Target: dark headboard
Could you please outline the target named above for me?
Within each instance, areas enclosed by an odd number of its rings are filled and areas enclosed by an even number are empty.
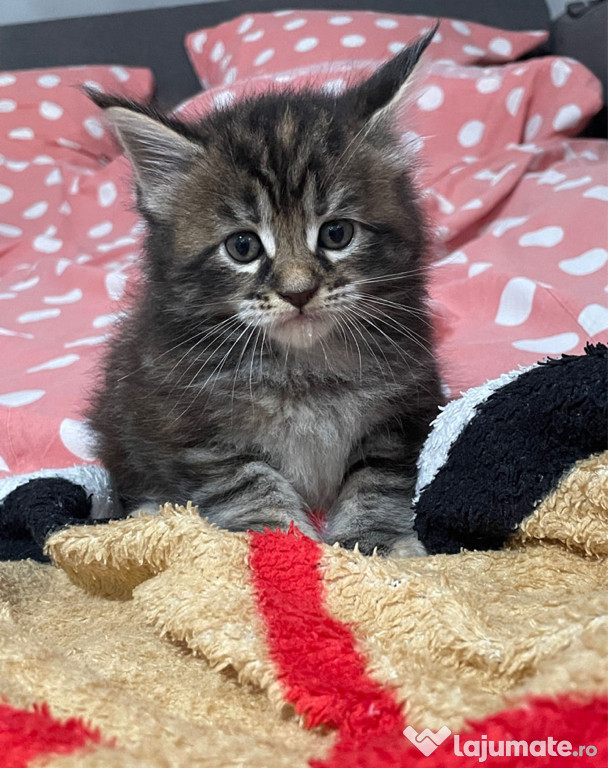
[[[370,10],[394,13],[452,17],[509,29],[549,29],[550,19],[544,0],[402,0],[298,0],[294,2],[275,0],[228,0],[186,6],[0,27],[0,70],[23,69],[83,64],[118,64],[148,67],[155,72],[158,100],[166,106],[172,106],[196,92],[200,87],[184,52],[183,41],[187,32],[200,28],[215,25],[245,13],[271,11],[289,7],[332,10]]]

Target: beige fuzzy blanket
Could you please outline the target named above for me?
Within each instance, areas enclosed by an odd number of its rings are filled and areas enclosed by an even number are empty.
[[[278,588],[254,574],[251,536],[224,532],[202,521],[194,509],[167,506],[159,516],[130,519],[99,526],[69,528],[51,536],[47,548],[56,566],[25,562],[0,563],[0,694],[13,708],[31,710],[33,703],[46,702],[54,719],[77,717],[100,730],[100,738],[67,755],[41,755],[27,765],[91,766],[247,766],[264,768],[305,766],[315,758],[328,766],[341,727],[327,720],[313,725],[303,703],[318,695],[284,669],[280,616],[271,616],[273,601],[261,596]],[[368,681],[400,705],[406,722],[415,728],[462,730],[468,720],[488,717],[532,695],[595,694],[605,690],[608,649],[608,453],[580,462],[525,523],[507,550],[411,559],[384,559],[320,545],[314,572],[325,613],[351,637]],[[326,659],[313,631],[304,643],[332,687],[332,659]],[[282,561],[264,565],[266,580],[294,574],[283,547]],[[298,578],[284,610],[298,612]],[[300,547],[302,539],[281,533],[281,542]]]

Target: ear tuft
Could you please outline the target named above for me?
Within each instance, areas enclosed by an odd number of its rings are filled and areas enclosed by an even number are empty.
[[[432,40],[439,26],[438,22],[428,32],[421,36],[374,72],[372,76],[349,92],[349,96],[354,99],[354,110],[356,115],[364,121],[375,119],[386,112],[400,100],[404,89],[420,58]]]
[[[127,100],[88,89],[87,93],[94,102],[105,110],[104,116],[117,137],[132,165],[139,195],[139,202],[146,211],[162,217],[168,213],[176,182],[185,174],[197,157],[203,157],[203,147],[195,141],[180,131],[178,123],[153,109]]]

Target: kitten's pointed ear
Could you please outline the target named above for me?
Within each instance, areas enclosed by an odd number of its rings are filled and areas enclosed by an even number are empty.
[[[197,157],[202,157],[203,151],[201,146],[172,128],[163,121],[141,111],[123,106],[111,106],[105,109],[105,117],[119,140],[132,164],[137,184],[140,204],[148,211],[161,217],[168,213],[175,184],[179,177],[184,175]]]
[[[358,118],[364,122],[390,114],[395,106],[400,102],[404,92],[409,84],[411,76],[421,56],[432,40],[439,26],[438,21],[431,30],[421,36],[376,70],[370,78],[354,88],[349,92],[349,96],[354,100],[353,109]]]

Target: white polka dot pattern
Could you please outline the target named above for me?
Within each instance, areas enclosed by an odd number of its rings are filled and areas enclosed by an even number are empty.
[[[595,273],[602,269],[608,262],[608,251],[604,248],[593,248],[575,257],[565,259],[559,262],[559,268],[567,274],[577,276],[582,276]]]
[[[37,80],[38,85],[45,88],[52,88],[58,85],[61,81],[60,77],[55,74],[47,74],[40,76]]]
[[[560,59],[556,59],[552,64],[551,69],[551,77],[553,84],[557,87],[561,87],[565,85],[571,73],[572,69],[566,62]]]
[[[254,66],[261,66],[267,62],[273,57],[275,53],[275,49],[266,49],[259,54],[254,60]]]
[[[418,98],[417,103],[421,110],[431,111],[439,108],[444,100],[444,94],[442,89],[436,85],[431,85],[424,90]]]
[[[491,40],[488,47],[490,51],[501,57],[509,57],[512,53],[513,47],[511,41],[504,37],[496,37]]]
[[[485,76],[479,77],[476,81],[476,88],[479,93],[492,93],[498,90],[501,86],[501,77],[494,75],[496,76]]]
[[[462,125],[458,132],[458,141],[461,146],[465,148],[469,148],[479,144],[483,136],[485,129],[485,124],[479,120],[470,120]]]
[[[558,355],[572,352],[579,344],[580,339],[577,333],[571,332],[566,332],[546,337],[514,340],[513,345],[516,349],[532,353],[537,356]]]
[[[41,116],[46,119],[51,120],[58,120],[62,116],[63,112],[62,107],[57,104],[53,102],[47,101],[40,102],[39,111]]]
[[[357,34],[350,34],[341,38],[340,42],[343,47],[350,48],[357,48],[362,46],[366,43],[366,39],[363,35]]]
[[[307,20],[302,18],[297,18],[287,22],[283,25],[283,29],[287,31],[292,31],[301,28],[307,24]]]
[[[353,20],[351,16],[330,16],[328,20],[328,24],[335,26],[342,26],[348,24],[350,24]]]
[[[396,52],[415,37],[431,28],[436,19],[430,17],[393,15],[362,11],[345,13],[301,10],[288,13],[249,14],[209,29],[197,30],[186,36],[186,48],[199,79],[213,87],[227,82],[220,64],[226,52],[232,54],[232,64],[240,79],[261,74],[277,74],[294,67],[293,52],[299,53],[302,60],[295,66],[316,66],[341,59],[381,60]],[[459,20],[443,20],[426,58],[445,59],[461,64],[485,64],[500,63],[520,57],[543,42],[548,33],[510,32]],[[263,54],[269,49],[269,41],[275,42],[274,56],[266,58]]]
[[[540,129],[542,125],[543,120],[541,115],[535,114],[529,118],[525,125],[524,137],[525,141],[530,141],[535,138]]]
[[[506,99],[506,108],[510,115],[516,116],[520,106],[524,93],[524,89],[521,87],[516,87],[509,92]]]
[[[494,320],[495,324],[506,326],[518,326],[523,324],[529,317],[533,307],[533,302],[536,289],[536,283],[528,278],[524,277],[514,277],[508,281],[501,294],[497,315]]]
[[[255,23],[253,17],[249,16],[242,19],[237,29],[237,34],[243,34],[249,31],[249,30],[253,25]],[[206,40],[206,32],[205,35]]]
[[[399,24],[397,20],[393,18],[378,18],[374,20],[375,26],[382,29],[393,29],[398,28]]]
[[[191,44],[193,49],[197,54],[201,54],[204,46],[207,39],[207,33],[203,31],[196,34],[192,39]]]
[[[604,185],[599,185],[591,188],[587,190],[582,195],[587,198],[592,198],[606,202],[608,202],[608,186]]]
[[[449,391],[456,392],[545,355],[580,351],[587,339],[605,339],[608,328],[604,272],[608,263],[608,252],[597,222],[605,220],[608,194],[604,171],[608,158],[605,142],[571,138],[600,105],[599,86],[577,62],[549,57],[511,64],[506,59],[518,56],[541,38],[455,22],[443,22],[441,39],[431,47],[435,59],[395,119],[406,158],[412,158],[436,239],[430,289],[437,320],[441,356],[447,363]],[[93,460],[90,438],[82,421],[83,387],[117,319],[138,259],[141,234],[133,214],[128,166],[105,127],[99,112],[73,85],[87,79],[109,92],[123,89],[137,98],[150,93],[150,74],[117,66],[0,74],[0,359],[4,360],[0,392],[0,431],[11,439],[2,443],[0,474],[37,470],[42,455],[53,467]],[[214,30],[199,30],[192,39],[190,54],[205,60],[217,85],[181,108],[184,115],[224,108],[242,97],[274,87],[310,85],[334,97],[369,72],[369,61],[381,61],[431,22],[423,18],[299,11],[280,15],[249,15]]]
[[[8,186],[4,185],[0,185],[0,204],[3,204],[11,200],[14,194],[12,188]]]
[[[564,236],[563,229],[559,226],[548,226],[537,230],[528,232],[522,235],[519,239],[519,245],[523,247],[535,246],[536,247],[550,248],[556,245],[562,241]]]
[[[31,128],[27,127],[18,127],[11,130],[8,135],[10,139],[17,140],[29,140],[34,139],[34,132]]]
[[[576,104],[567,104],[559,109],[553,120],[553,128],[557,131],[561,131],[573,128],[581,121],[582,115],[580,107]]]
[[[84,461],[93,461],[95,458],[93,443],[93,436],[87,426],[84,422],[69,418],[65,418],[61,423],[59,429],[59,434],[62,442],[66,449],[74,456]]]
[[[298,41],[294,47],[295,52],[307,52],[314,49],[319,43],[318,39],[314,37],[306,37]]]
[[[23,391],[7,392],[0,392],[0,407],[13,408],[28,405],[37,401],[45,395],[45,390],[21,390]]]
[[[581,311],[577,319],[579,324],[584,330],[588,336],[594,336],[600,333],[605,333],[608,329],[608,307],[598,304],[589,304]]]
[[[64,466],[94,458],[74,424],[80,423],[83,406],[84,378],[95,364],[100,344],[105,340],[93,326],[94,317],[110,313],[112,304],[104,282],[119,269],[123,278],[113,278],[117,295],[119,281],[124,287],[127,255],[137,247],[134,240],[107,255],[95,249],[107,241],[108,225],[96,230],[100,237],[91,240],[89,231],[111,221],[113,239],[130,236],[135,220],[131,207],[127,168],[114,142],[103,128],[99,110],[75,86],[87,80],[101,89],[143,99],[150,95],[153,81],[148,71],[116,66],[0,73],[0,253],[0,358],[4,361],[0,385],[0,431],[10,439],[1,443],[0,475],[38,470],[43,460],[49,466]],[[8,414],[20,410],[18,421]],[[11,242],[10,253],[4,246]]]
[[[83,121],[83,125],[89,135],[95,138],[99,139],[103,137],[105,132],[98,118],[88,117]]]
[[[210,53],[210,57],[211,61],[217,63],[222,59],[225,54],[225,47],[224,42],[220,40],[215,43]]]

